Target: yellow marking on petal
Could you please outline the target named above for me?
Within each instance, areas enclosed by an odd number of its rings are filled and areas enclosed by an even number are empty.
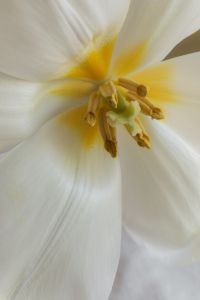
[[[162,63],[157,65],[146,69],[133,76],[132,79],[139,82],[143,82],[141,83],[149,87],[148,96],[151,101],[156,102],[160,104],[171,103],[176,101],[178,97],[178,94],[174,91],[173,87],[173,83],[174,73],[173,66],[167,63]]]
[[[147,48],[147,43],[144,42],[144,43],[139,44],[138,46],[133,49],[132,49],[121,55],[117,58],[113,67],[113,73],[117,76],[123,76],[128,74],[134,71],[141,63],[145,55]]]
[[[88,96],[91,94],[93,88],[93,84],[90,83],[85,81],[68,81],[70,82],[65,83],[67,82],[62,83],[59,85],[50,89],[49,93],[52,95],[59,96],[77,98]]]
[[[81,78],[95,80],[101,80],[105,78],[107,74],[109,65],[111,58],[113,49],[116,39],[116,37],[115,37],[106,42],[103,46],[97,47],[94,44],[93,49],[93,50],[88,53],[85,58],[79,65],[75,67],[64,76],[66,77],[77,78]]]
[[[98,126],[90,127],[87,125],[84,119],[85,114],[87,110],[87,106],[81,106],[70,111],[63,113],[59,118],[59,122],[60,124],[65,126],[69,126],[74,129],[75,129],[75,133],[76,135],[80,135],[80,137],[82,140],[83,145],[86,149],[90,149],[96,142],[101,141],[101,139],[99,133]]]

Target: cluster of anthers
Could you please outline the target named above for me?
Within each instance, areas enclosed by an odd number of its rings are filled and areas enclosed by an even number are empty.
[[[105,149],[111,154],[112,158],[117,156],[117,146],[116,125],[119,124],[123,125],[131,136],[136,142],[141,147],[151,148],[150,139],[139,117],[141,113],[154,119],[160,120],[164,118],[162,110],[151,103],[148,98],[148,94],[149,90],[146,86],[125,78],[120,78],[116,81],[107,81],[101,84],[90,96],[85,119],[88,125],[92,127],[98,123],[102,138],[103,138]]]

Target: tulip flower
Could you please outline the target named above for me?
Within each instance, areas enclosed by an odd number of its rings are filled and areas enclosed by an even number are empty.
[[[119,262],[122,224],[132,237],[159,251],[176,252],[183,248],[192,259],[197,253],[196,248],[200,235],[200,169],[199,142],[200,52],[168,60],[163,60],[176,44],[200,28],[200,0],[124,0],[49,0],[25,1],[10,0],[1,2],[0,35],[0,147],[2,153],[0,163],[0,299],[33,300],[105,300],[109,298]]]

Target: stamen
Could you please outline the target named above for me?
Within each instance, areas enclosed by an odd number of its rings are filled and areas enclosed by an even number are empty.
[[[101,134],[104,141],[104,146],[106,150],[110,153],[112,157],[116,157],[117,155],[117,145],[116,132],[116,128],[111,126],[108,121],[107,115],[107,110],[104,108],[102,108],[99,113],[99,125]]]
[[[145,147],[149,149],[151,148],[151,146],[149,138],[144,132],[138,133],[134,136],[133,136],[129,127],[127,126],[125,126],[128,132],[131,136],[137,143],[140,147]]]
[[[164,115],[161,109],[155,106],[150,101],[147,97],[148,89],[146,86],[125,78],[120,78],[115,82],[111,81],[107,81],[97,86],[97,90],[91,94],[89,101],[85,118],[86,121],[92,128],[98,120],[99,129],[104,143],[104,148],[113,157],[117,157],[117,149],[116,126],[118,124],[123,125],[131,136],[140,147],[151,148],[151,142],[149,136],[140,120],[140,113],[149,116],[153,119],[163,119]]]
[[[129,93],[128,92],[126,96],[127,100],[132,101],[137,101],[139,103],[141,110],[142,113],[148,116],[151,116],[152,112],[152,109],[147,105],[139,99],[136,99],[136,98],[133,94]]]
[[[95,93],[92,93],[89,99],[87,111],[85,118],[85,120],[88,124],[89,126],[93,127],[96,123],[96,119],[100,104],[100,97],[98,93],[97,92],[93,92]]]
[[[107,81],[109,82],[106,82],[99,87],[99,90],[101,94],[108,102],[112,107],[117,108],[118,101],[117,92],[117,91],[112,81]]]
[[[124,78],[119,78],[118,80],[118,84],[123,87],[135,93],[139,96],[144,97],[146,97],[148,92],[147,87],[144,85],[139,84],[131,80]]]
[[[139,100],[143,102],[145,104],[151,108],[152,114],[151,112],[151,117],[154,119],[159,119],[159,120],[164,118],[164,115],[161,109],[153,105],[147,98],[139,97]]]
[[[139,134],[137,134],[134,138],[138,145],[142,147],[148,148],[149,149],[151,148],[150,141],[149,141],[147,136],[145,134],[141,133]]]
[[[154,107],[152,110],[152,115],[151,115],[153,119],[155,119],[159,120],[164,119],[164,115],[161,109],[157,107]]]
[[[150,138],[143,125],[139,118],[138,118],[135,120],[139,127],[140,127],[141,131],[141,133],[137,135],[136,134],[136,138],[138,141],[138,145],[145,147],[149,149],[151,148]]]
[[[135,119],[135,121],[141,130],[141,132],[140,132],[135,135],[132,134],[132,130],[131,130],[130,126],[126,125],[125,128],[126,128],[128,132],[131,136],[136,141],[139,146],[148,148],[149,150],[151,147],[150,139],[143,125],[139,119],[137,119],[139,118]]]
[[[141,109],[141,110],[145,115],[149,115],[150,116],[154,119],[155,119],[159,120],[164,119],[164,115],[161,109],[153,105],[148,99],[137,95],[138,96],[134,95],[131,91],[127,93],[127,98],[132,101],[138,101],[140,105]]]

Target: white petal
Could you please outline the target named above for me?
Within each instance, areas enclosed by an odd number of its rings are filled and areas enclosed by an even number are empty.
[[[107,30],[110,26],[114,25],[119,26],[121,25],[127,13],[129,6],[130,0],[126,0],[122,1],[118,0],[108,0],[110,1],[104,0],[99,1],[97,0],[84,0],[84,2],[81,0],[68,0],[69,3],[74,7],[78,14],[82,17],[84,21],[87,25],[91,32],[101,32],[103,28],[103,30]]]
[[[151,121],[151,127],[149,123],[148,131],[152,139],[152,150],[145,150],[139,147],[126,137],[123,138],[121,150],[122,154],[122,166],[124,190],[123,201],[124,222],[132,235],[151,244],[153,246],[170,249],[183,248],[200,239],[200,156],[195,153],[182,139],[168,128],[157,121]]]
[[[193,265],[187,266],[180,265],[178,266],[171,262],[161,259],[154,255],[149,249],[137,244],[126,234],[124,234],[123,239],[122,252],[119,267],[114,286],[110,299],[111,300],[146,300],[144,299],[153,300],[157,299],[172,300],[187,300],[191,299],[195,300],[199,300],[199,287],[200,265],[199,263]]]
[[[0,152],[7,150],[18,143],[25,138],[29,136],[34,132],[46,121],[63,110],[69,109],[69,107],[80,104],[80,95],[90,91],[92,85],[89,83],[72,80],[62,80],[44,84],[35,83],[16,79],[2,75],[0,75]]]
[[[6,150],[16,144],[22,139],[31,133],[32,133],[33,129],[30,123],[31,123],[30,113],[33,109],[36,98],[39,92],[41,85],[37,83],[33,83],[17,80],[13,78],[1,75],[0,78],[0,151]]]
[[[123,75],[160,61],[182,40],[200,28],[200,20],[199,16],[200,6],[200,2],[197,0],[186,1],[188,0],[174,0],[170,1],[166,0],[153,0],[149,1],[143,0],[137,0],[135,1],[131,1],[129,12],[117,42],[113,59],[114,67],[114,71],[116,75]]]
[[[162,107],[165,115],[165,119],[164,122],[168,125],[192,146],[196,148],[200,154],[200,133],[199,129],[200,125],[200,120],[199,116],[200,108],[200,86],[199,82],[200,76],[200,52],[195,53],[167,60],[161,63],[148,68],[134,75],[133,79],[142,83],[149,87],[149,98],[154,104]]]
[[[32,1],[20,0],[22,1],[15,0],[11,1],[4,1],[0,7],[0,38],[1,42],[0,47],[0,71],[6,74],[25,79],[38,80],[53,77],[67,70],[72,59],[79,55],[96,34],[105,32],[108,27],[122,21],[119,19],[123,16],[127,8],[121,1],[113,1],[104,1],[99,4],[99,1],[84,1],[84,5],[79,1],[53,0],[42,0]],[[115,9],[112,8],[115,4]]]
[[[14,298],[18,299],[57,300],[65,299],[76,300],[91,300],[95,299],[102,300],[108,299],[116,271],[119,257],[121,229],[121,212],[120,173],[118,161],[111,158],[103,148],[99,136],[95,136],[90,146],[82,143],[89,133],[87,127],[79,128],[82,121],[74,127],[71,123],[70,114],[65,114],[47,124],[31,138],[10,151],[0,162],[0,178],[1,190],[0,213],[0,296],[4,299]]]
[[[199,116],[200,110],[200,86],[199,82],[200,78],[200,52],[196,52],[198,53],[191,54],[177,58],[166,61],[166,66],[169,66],[173,70],[173,74],[170,80],[163,78],[161,84],[170,86],[171,93],[175,95],[175,100],[168,104],[164,105],[165,112],[166,116],[166,123],[192,146],[200,153],[200,120]]]

